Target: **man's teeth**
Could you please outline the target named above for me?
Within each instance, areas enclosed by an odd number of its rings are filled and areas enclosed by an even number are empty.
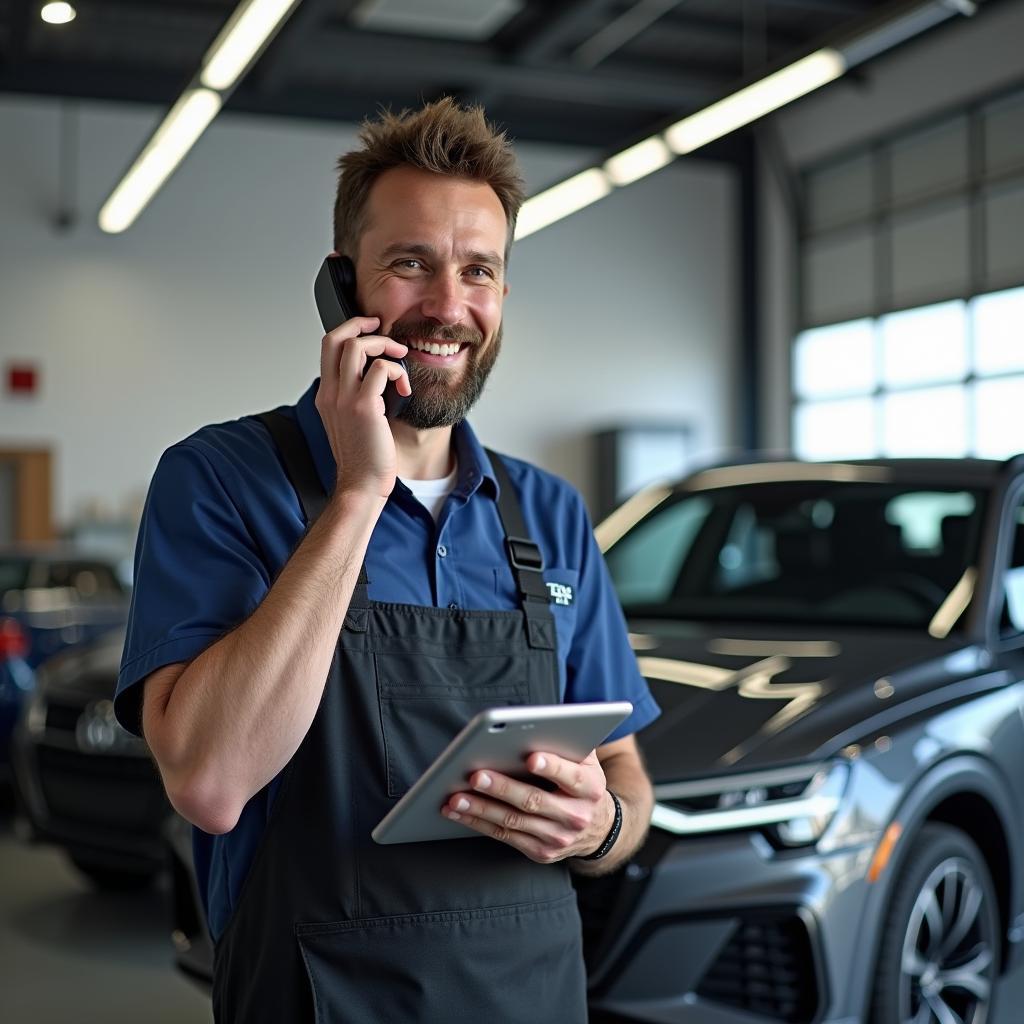
[[[410,348],[426,353],[443,356],[448,356],[456,354],[461,349],[461,343],[448,343],[442,344],[426,342],[410,341],[408,343]]]

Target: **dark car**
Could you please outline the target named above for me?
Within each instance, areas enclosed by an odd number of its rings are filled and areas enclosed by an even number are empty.
[[[632,644],[664,714],[638,737],[655,784],[656,802],[649,840],[625,871],[581,889],[594,1019],[725,1024],[855,1024],[981,1024],[990,1017],[996,981],[1015,956],[1024,926],[1024,457],[1006,463],[966,460],[860,462],[851,464],[762,463],[701,471],[676,485],[642,493],[597,530],[630,627]]]
[[[128,888],[146,885],[166,864],[162,829],[171,809],[145,742],[124,730],[115,720],[112,702],[124,637],[122,629],[52,657],[37,670],[36,687],[15,730],[12,759],[20,807],[33,838],[62,845],[75,865],[96,885],[103,888]]]
[[[82,551],[71,546],[56,546],[0,548],[0,775],[8,774],[10,735],[23,705],[34,687],[34,669],[60,650],[91,640],[126,621],[130,588],[122,577],[119,562],[109,556]]]
[[[629,622],[631,643],[664,714],[638,736],[657,791],[650,836],[630,864],[606,879],[578,879],[594,1023],[637,1021],[705,1024],[981,1024],[990,1018],[997,978],[1014,961],[1024,923],[1024,457],[1007,463],[974,460],[882,461],[835,464],[768,462],[703,470],[677,484],[642,492],[598,527],[597,533]],[[208,984],[210,959],[185,843],[179,836],[176,873],[179,965]]]

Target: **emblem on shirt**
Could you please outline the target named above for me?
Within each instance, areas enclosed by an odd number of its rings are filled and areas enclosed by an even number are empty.
[[[574,598],[574,592],[572,586],[567,584],[547,582],[546,585],[549,591],[551,600],[555,604],[563,606],[570,606]]]

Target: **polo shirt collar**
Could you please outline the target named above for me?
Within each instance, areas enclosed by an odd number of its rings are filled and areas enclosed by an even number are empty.
[[[490,459],[468,422],[464,421],[453,427],[453,437],[459,468],[459,475],[456,489],[468,496],[483,485],[495,499],[499,490]],[[321,483],[328,494],[332,494],[336,481],[336,465],[320,415],[314,404],[320,381],[318,377],[296,403],[296,416],[311,452]]]

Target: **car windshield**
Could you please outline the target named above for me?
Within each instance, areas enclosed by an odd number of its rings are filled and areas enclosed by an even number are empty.
[[[889,483],[799,481],[762,483],[673,494],[606,551],[606,560],[626,614],[645,617],[861,625],[928,628],[941,608],[947,618],[953,601],[946,601],[976,557],[985,492],[946,486],[901,486]]]

